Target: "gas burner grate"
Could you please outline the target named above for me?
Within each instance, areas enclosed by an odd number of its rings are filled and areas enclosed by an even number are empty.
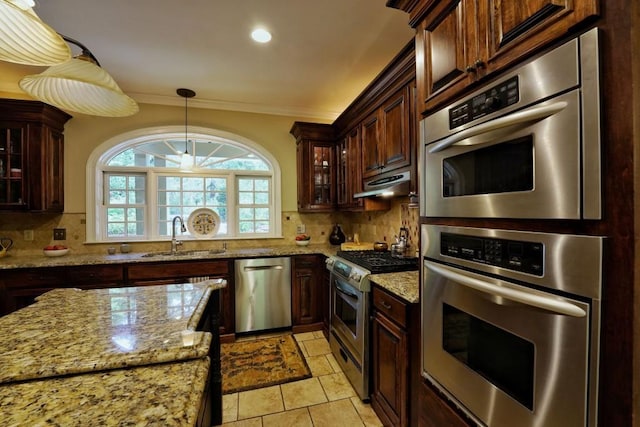
[[[386,273],[408,271],[413,271],[418,269],[418,259],[410,257],[393,257],[389,251],[338,251],[337,255],[342,258],[355,264],[367,269],[373,273]]]

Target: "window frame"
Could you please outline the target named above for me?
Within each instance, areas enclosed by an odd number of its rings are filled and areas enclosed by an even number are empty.
[[[170,175],[174,172],[185,173],[175,168],[126,167],[127,174],[142,173],[147,175],[147,182],[145,230],[147,230],[146,237],[134,238],[129,237],[117,239],[108,238],[103,230],[105,209],[101,206],[105,196],[105,186],[104,179],[105,173],[122,172],[123,168],[107,166],[105,161],[130,146],[164,137],[185,137],[183,126],[176,125],[139,129],[114,136],[101,144],[93,150],[87,162],[86,171],[86,243],[133,242],[168,241],[170,237],[158,236],[157,231],[152,228],[155,224],[151,219],[157,216],[156,195],[157,188],[155,184],[150,188],[150,176],[156,179],[158,175]],[[224,173],[229,176],[229,182],[235,187],[238,177],[257,175],[268,177],[271,182],[271,205],[273,218],[272,222],[273,228],[270,233],[255,233],[244,236],[239,234],[233,235],[215,236],[209,239],[192,239],[196,240],[230,240],[282,238],[281,175],[280,166],[272,154],[259,144],[242,136],[211,128],[191,126],[186,138],[198,139],[205,138],[221,138],[240,145],[260,156],[270,167],[270,172],[260,171],[253,171],[203,170],[203,175],[219,176]],[[233,209],[233,218],[237,215],[236,195],[229,189],[227,210],[229,215]],[[229,217],[229,231],[233,227],[238,234],[238,224]],[[184,236],[183,240],[190,240],[188,236]]]

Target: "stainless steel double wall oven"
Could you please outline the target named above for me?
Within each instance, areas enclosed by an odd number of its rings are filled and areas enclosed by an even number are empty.
[[[421,154],[421,216],[427,218],[421,229],[422,281],[422,374],[479,424],[494,427],[541,427],[596,426],[603,252],[603,237],[461,226],[465,218],[485,218],[482,224],[525,225],[541,219],[535,229],[544,229],[544,220],[573,220],[573,224],[601,218],[600,120],[597,30],[592,30],[512,70],[459,101],[423,120]],[[442,225],[449,218],[457,218],[456,226]],[[499,221],[503,219],[520,219],[528,221]]]

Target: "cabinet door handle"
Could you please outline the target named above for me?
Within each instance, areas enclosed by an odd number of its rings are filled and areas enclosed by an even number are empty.
[[[483,60],[479,59],[477,59],[474,64],[475,69],[484,68],[486,64],[485,63]]]
[[[385,301],[381,301],[381,305],[386,309],[389,310],[393,307],[390,304]]]
[[[468,73],[474,73],[478,70],[475,69],[477,68],[472,65],[468,65],[465,70]]]

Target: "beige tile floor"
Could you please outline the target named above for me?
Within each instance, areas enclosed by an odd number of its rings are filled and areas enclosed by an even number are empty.
[[[316,331],[294,335],[312,372],[312,378],[223,396],[223,426],[234,427],[261,427],[302,426],[328,427],[383,426],[369,404],[362,402],[357,395],[331,353],[328,343],[321,331]]]

